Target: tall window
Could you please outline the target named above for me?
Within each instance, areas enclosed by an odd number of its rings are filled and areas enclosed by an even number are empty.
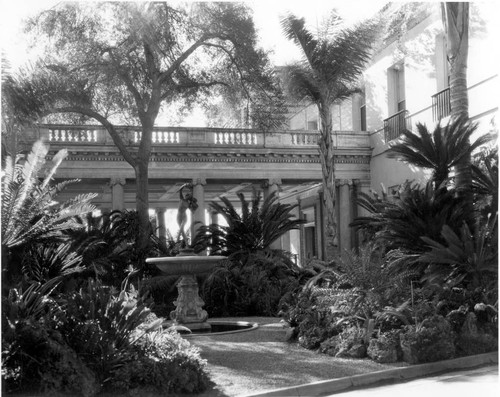
[[[318,130],[318,122],[316,121],[308,121],[307,124],[307,130]]]
[[[360,99],[360,106],[359,110],[360,120],[360,125],[361,131],[365,131],[367,130],[366,121],[366,108],[365,97],[365,93],[363,92]]]
[[[435,53],[436,73],[437,92],[441,91],[449,87],[449,63],[447,57],[447,42],[445,34],[441,34],[436,37],[436,49]]]
[[[401,111],[406,110],[405,91],[405,71],[403,63],[399,63],[388,69],[388,88],[389,110],[389,115],[397,113]]]
[[[388,97],[389,117],[384,120],[384,131],[386,143],[399,137],[402,132],[408,128],[409,124],[407,117],[405,94],[405,72],[403,63],[398,63],[387,70],[388,82]]]

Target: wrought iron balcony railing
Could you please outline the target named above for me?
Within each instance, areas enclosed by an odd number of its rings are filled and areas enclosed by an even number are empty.
[[[384,129],[385,141],[388,142],[398,138],[403,131],[411,128],[411,121],[408,116],[409,112],[407,110],[403,110],[399,112],[384,120]]]
[[[443,90],[432,96],[432,109],[433,121],[437,121],[450,115],[451,113],[450,91],[449,87]]]

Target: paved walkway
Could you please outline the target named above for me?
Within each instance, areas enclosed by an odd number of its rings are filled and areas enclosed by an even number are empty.
[[[466,396],[495,397],[500,395],[498,365],[490,365],[485,367],[467,370],[461,370],[402,383],[380,386],[371,387],[366,389],[353,390],[348,392],[332,394],[324,397],[336,396],[337,397],[369,397],[384,396],[427,397],[441,397],[450,396],[457,397]]]
[[[260,323],[258,330],[215,336],[198,336],[188,339],[191,343],[200,348],[202,357],[208,361],[207,369],[215,386],[200,396],[207,397],[216,397],[253,395],[270,396],[323,396],[335,393],[343,393],[351,387],[371,387],[383,378],[388,382],[395,379],[402,381],[419,378],[447,370],[451,371],[466,367],[476,367],[487,364],[498,365],[498,357],[494,355],[495,359],[476,356],[476,359],[462,358],[440,363],[434,363],[412,366],[405,363],[379,364],[369,359],[341,359],[307,350],[294,343],[285,342],[286,329],[280,319],[272,318],[241,318],[229,319],[214,319],[225,321],[236,320]],[[432,397],[428,390],[422,394]],[[389,385],[384,387],[396,387],[399,385]],[[490,397],[487,393],[479,397]]]
[[[286,329],[279,318],[248,317],[231,319],[225,318],[212,319],[212,320],[229,321],[234,320],[256,322],[260,324],[258,330],[217,336],[197,336],[187,340],[200,348],[202,357],[208,361],[207,369],[216,386],[202,396],[237,396],[255,393],[330,379],[362,374],[405,366],[405,363],[387,364],[380,364],[368,359],[358,360],[333,358],[327,355],[321,354],[302,348],[296,343],[286,343]]]

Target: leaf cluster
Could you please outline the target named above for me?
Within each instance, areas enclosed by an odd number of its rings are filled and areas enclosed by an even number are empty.
[[[347,98],[357,91],[356,83],[371,55],[371,49],[376,39],[378,32],[378,23],[374,21],[366,21],[353,27],[337,27],[332,34],[322,37],[315,35],[306,27],[305,20],[290,14],[281,20],[281,24],[286,37],[294,42],[301,50],[303,54],[302,61],[284,68],[285,84],[291,97],[299,101],[306,99],[313,103],[329,105],[333,103]],[[335,24],[339,23],[335,18]]]

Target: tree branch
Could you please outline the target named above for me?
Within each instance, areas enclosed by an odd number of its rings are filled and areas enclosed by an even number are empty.
[[[193,44],[173,62],[167,70],[161,73],[159,77],[159,82],[161,86],[180,66],[195,50],[204,44],[205,40],[206,40],[212,37],[209,35],[204,35],[197,41]]]
[[[114,64],[118,74],[127,87],[129,91],[133,96],[136,102],[138,108],[138,112],[141,117],[145,111],[144,106],[144,101],[136,87],[134,86],[132,81],[129,75],[122,71],[120,64],[115,57],[111,49],[109,49],[108,52]]]

